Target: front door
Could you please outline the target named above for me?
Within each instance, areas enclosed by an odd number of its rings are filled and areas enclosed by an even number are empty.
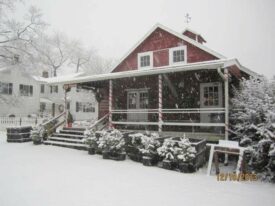
[[[127,100],[127,109],[135,112],[136,109],[136,112],[137,112],[141,110],[144,111],[144,109],[146,113],[129,113],[127,115],[127,120],[129,121],[136,122],[147,121],[148,119],[148,114],[146,111],[148,108],[149,99],[148,96],[148,91],[146,90],[136,90],[134,91],[128,91]]]
[[[221,108],[222,106],[222,84],[218,82],[212,82],[210,83],[201,83],[200,86],[200,107],[203,108]],[[205,113],[201,113],[200,116],[201,123],[220,122],[220,119],[218,115],[217,114]]]

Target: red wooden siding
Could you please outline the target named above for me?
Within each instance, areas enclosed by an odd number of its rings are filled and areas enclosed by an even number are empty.
[[[218,59],[218,58],[195,46],[177,37],[170,33],[159,28],[158,28],[146,39],[124,60],[112,71],[114,72],[118,72],[130,70],[136,70],[138,66],[137,64],[138,62],[137,57],[138,53],[150,51],[154,51],[153,54],[153,60],[154,58],[153,66],[156,67],[165,66],[169,65],[169,48],[185,45],[187,46],[187,63],[206,61]]]

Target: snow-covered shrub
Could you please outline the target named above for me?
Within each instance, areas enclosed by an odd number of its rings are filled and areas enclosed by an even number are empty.
[[[152,134],[142,135],[141,138],[141,144],[139,149],[142,154],[146,156],[157,155],[157,150],[160,145],[160,142],[156,139],[160,137],[159,136],[157,133],[150,133]],[[150,136],[147,136],[148,135]]]
[[[39,127],[34,127],[32,131],[31,132],[30,136],[32,140],[35,144],[41,143],[43,139],[42,132],[41,133],[41,128]]]
[[[171,138],[167,139],[165,139],[161,147],[158,148],[157,151],[159,155],[159,156],[164,158],[164,160],[168,160],[173,161],[175,160],[175,151],[176,141]]]
[[[251,155],[250,165],[254,171],[261,173],[269,170],[269,161],[270,157],[269,153],[275,141],[275,97],[271,85],[267,79],[263,78],[251,78],[249,79],[243,79],[239,89],[234,89],[234,98],[232,98],[232,108],[230,114],[231,129],[235,136],[234,138],[239,140],[241,146],[250,147]]]
[[[93,132],[89,130],[85,130],[84,134],[85,138],[85,142],[89,147],[90,148],[97,148],[98,144],[97,142],[98,140]]]
[[[177,160],[180,162],[187,162],[195,158],[196,154],[196,149],[193,147],[192,147],[191,143],[188,138],[184,137],[178,142],[178,147],[175,148],[175,152]]]
[[[98,147],[103,150],[111,152],[116,153],[124,152],[125,148],[124,149],[125,143],[122,133],[118,130],[113,130],[110,132],[105,131],[99,139],[98,142]]]
[[[163,144],[158,150],[158,154],[166,160],[181,162],[187,162],[195,158],[196,152],[195,148],[193,148],[189,140],[189,139],[184,136],[184,137],[180,139],[180,141],[173,140],[172,138],[166,139],[165,140]]]

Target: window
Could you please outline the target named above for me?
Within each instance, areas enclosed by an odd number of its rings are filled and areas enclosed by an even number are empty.
[[[46,109],[46,103],[42,102],[40,102],[40,112],[44,112]]]
[[[93,107],[92,103],[76,102],[76,112],[95,112],[95,107]]]
[[[40,93],[44,93],[45,91],[45,85],[43,84],[41,84],[40,89]]]
[[[146,91],[129,91],[128,94],[128,109],[147,109],[149,104],[149,99],[148,92]]]
[[[187,61],[186,46],[181,46],[179,47],[171,48],[169,51],[169,59],[170,65],[173,64],[186,63]]]
[[[21,84],[19,85],[20,95],[23,96],[33,96],[33,86],[31,85],[25,85]]]
[[[58,93],[58,85],[53,85],[55,86],[50,86],[50,93]]]
[[[220,106],[221,104],[221,85],[218,83],[207,83],[203,85],[202,90],[202,101],[203,107],[209,107]]]
[[[138,68],[140,69],[144,69],[152,67],[153,63],[153,53],[151,52],[147,52],[143,53],[139,53],[138,56]]]
[[[0,94],[3,94],[12,95],[13,88],[13,84],[12,83],[8,83],[0,82]]]

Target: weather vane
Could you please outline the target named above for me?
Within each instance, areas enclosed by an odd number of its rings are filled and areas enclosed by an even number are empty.
[[[185,21],[187,24],[191,21],[191,17],[188,12],[185,16]]]

